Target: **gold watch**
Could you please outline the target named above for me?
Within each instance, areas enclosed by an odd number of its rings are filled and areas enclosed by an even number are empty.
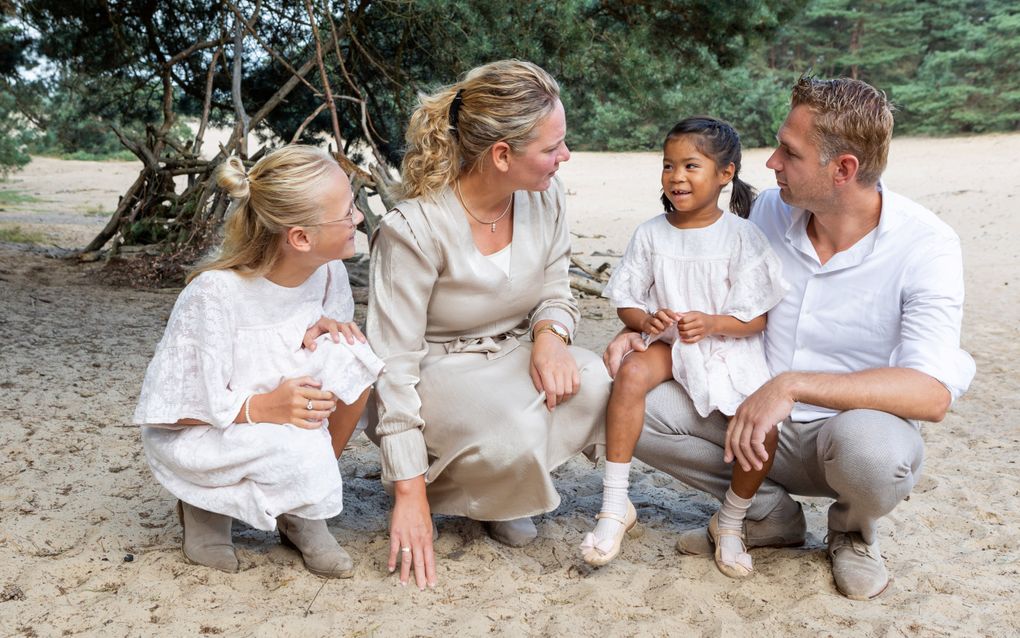
[[[553,322],[547,324],[533,333],[533,341],[540,334],[547,331],[552,333],[563,341],[565,345],[570,345],[570,336],[566,329],[558,323]]]

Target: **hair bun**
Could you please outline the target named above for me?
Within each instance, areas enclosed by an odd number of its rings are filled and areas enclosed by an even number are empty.
[[[244,165],[240,158],[236,156],[230,156],[226,161],[221,164],[217,172],[217,184],[227,192],[230,197],[236,200],[246,198],[250,193],[250,185],[248,176]]]

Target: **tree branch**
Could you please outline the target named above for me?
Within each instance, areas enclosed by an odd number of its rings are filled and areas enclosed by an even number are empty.
[[[327,105],[330,111],[333,131],[335,141],[338,147],[337,152],[342,153],[339,146],[342,141],[342,137],[339,125],[336,108],[331,89],[322,54],[322,45],[312,6],[310,0],[305,0],[305,5],[309,18],[312,30],[313,38],[315,43],[316,57]]]
[[[235,130],[241,156],[247,156],[247,139],[250,123],[250,119],[244,108],[241,92],[241,84],[243,53],[243,38],[244,32],[242,19],[239,17],[235,19],[234,40],[234,51],[232,85],[232,97],[236,119]],[[230,142],[234,142],[233,135]]]

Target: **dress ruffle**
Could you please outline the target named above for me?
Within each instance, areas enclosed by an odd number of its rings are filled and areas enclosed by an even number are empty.
[[[724,214],[709,227],[696,229],[676,229],[663,214],[644,223],[635,231],[624,256],[604,292],[615,307],[632,307],[652,312],[666,308],[680,313],[696,311],[708,314],[729,315],[746,322],[766,313],[781,300],[788,288],[781,275],[781,265],[762,234],[753,224],[734,215]],[[687,391],[699,413],[705,417],[715,409],[731,416],[743,400],[769,378],[761,334],[740,338],[713,336],[692,344],[684,344],[677,337],[676,330],[671,328],[657,338],[672,345],[673,376]]]

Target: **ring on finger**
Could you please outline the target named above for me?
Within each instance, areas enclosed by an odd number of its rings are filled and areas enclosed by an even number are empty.
[[[401,552],[406,553],[411,553],[411,547],[407,546],[401,548]]]
[[[306,404],[306,410],[311,411],[313,410],[313,404],[311,399],[309,399]]]

